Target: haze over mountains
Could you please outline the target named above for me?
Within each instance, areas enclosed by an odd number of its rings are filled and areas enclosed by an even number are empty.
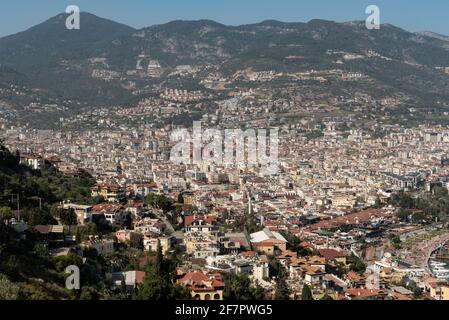
[[[295,72],[338,68],[350,72],[362,72],[375,80],[377,89],[395,91],[409,94],[430,104],[449,98],[449,76],[444,71],[449,65],[449,38],[428,32],[411,33],[391,25],[382,25],[381,30],[367,30],[364,22],[337,23],[332,21],[314,20],[307,23],[287,23],[276,21],[266,21],[256,24],[237,26],[227,26],[209,20],[191,21],[175,21],[138,30],[88,13],[81,13],[81,30],[67,30],[65,26],[66,14],[61,14],[23,32],[0,39],[0,87],[13,84],[24,85],[40,97],[76,100],[93,105],[124,104],[132,103],[136,98],[135,89],[148,87],[165,81],[171,70],[180,65],[210,66],[213,70],[227,76],[248,68],[258,71]],[[159,78],[139,76],[139,66],[146,70],[149,62],[158,60],[163,71]],[[107,80],[92,76],[93,72],[100,69],[109,75]],[[199,82],[205,74],[199,74],[198,79],[189,79],[189,85],[193,87],[200,86]],[[4,101],[9,97],[0,97]]]

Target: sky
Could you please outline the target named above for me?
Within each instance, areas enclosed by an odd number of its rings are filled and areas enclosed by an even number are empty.
[[[288,22],[306,22],[314,18],[339,21],[365,20],[368,16],[365,12],[367,5],[377,5],[380,9],[381,23],[390,23],[409,31],[431,31],[443,34],[449,35],[449,1],[444,0],[307,0],[0,0],[0,37],[23,31],[64,11],[68,5],[77,5],[80,9],[108,19],[129,25],[136,28],[140,28],[180,19],[185,20],[210,19],[228,25],[236,25],[260,22],[264,20],[273,19]]]

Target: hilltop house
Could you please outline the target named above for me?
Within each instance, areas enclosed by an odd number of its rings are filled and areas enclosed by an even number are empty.
[[[223,300],[224,283],[219,275],[210,275],[210,276],[200,272],[190,272],[185,274],[182,278],[178,280],[178,283],[190,289],[192,297],[197,300]]]

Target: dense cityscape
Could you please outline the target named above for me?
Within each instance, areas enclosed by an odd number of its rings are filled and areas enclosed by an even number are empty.
[[[180,55],[177,40],[169,36],[164,50],[153,55],[143,51],[119,71],[110,57],[94,51],[81,60],[60,59],[56,73],[75,69],[101,87],[118,85],[132,97],[124,103],[98,104],[95,97],[54,96],[31,82],[2,81],[11,73],[2,69],[9,53],[0,52],[0,149],[0,300],[168,300],[179,299],[208,300],[449,300],[449,99],[443,95],[449,84],[449,62],[430,65],[418,57],[389,55],[386,48],[324,48],[323,54],[329,62],[315,68],[307,61],[298,70],[290,66],[303,60],[306,53],[291,54],[303,45],[281,44],[289,49],[278,49],[285,68],[255,59],[254,66],[236,63],[226,71],[222,67],[232,59],[227,53],[204,44],[189,59],[205,60],[169,64],[158,55]],[[370,71],[384,64],[419,76],[404,76],[411,84],[399,85]],[[403,33],[418,43],[447,49],[448,41],[429,34]],[[296,27],[267,22],[257,29],[287,35]],[[198,26],[203,34],[215,32],[210,21]],[[148,37],[148,31],[130,31],[134,39]],[[80,281],[67,282],[70,270],[78,272]],[[316,42],[325,37],[318,31],[310,31]],[[225,62],[209,61],[211,52]],[[387,25],[384,32],[400,32]],[[434,92],[422,93],[430,83]],[[160,41],[164,30],[153,36]],[[235,133],[228,141],[227,131]]]

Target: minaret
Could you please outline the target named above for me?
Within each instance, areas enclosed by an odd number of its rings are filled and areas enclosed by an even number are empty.
[[[251,215],[253,212],[252,202],[251,195],[249,191],[247,191],[248,195],[248,215]]]

